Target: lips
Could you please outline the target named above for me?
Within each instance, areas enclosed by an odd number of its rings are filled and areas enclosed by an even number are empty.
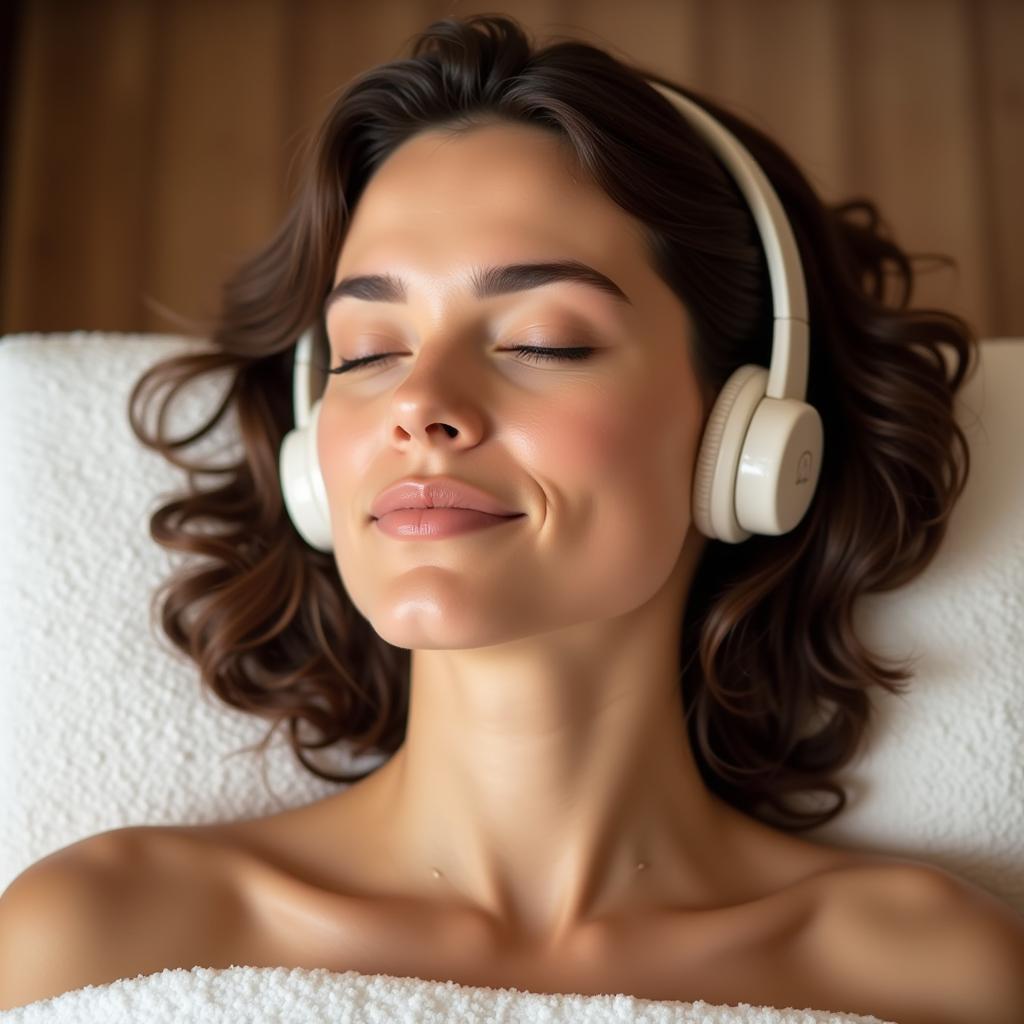
[[[434,476],[435,477],[406,478],[385,489],[377,495],[371,507],[371,516],[378,518],[392,511],[403,509],[456,508],[475,510],[497,516],[513,516],[524,514],[509,507],[498,498],[482,489],[452,477]]]

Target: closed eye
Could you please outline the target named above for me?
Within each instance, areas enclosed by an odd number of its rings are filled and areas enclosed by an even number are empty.
[[[525,361],[540,362],[546,360],[560,360],[567,361],[589,359],[595,348],[585,346],[556,348],[519,345],[508,350],[519,353]],[[384,353],[348,360],[343,359],[340,366],[327,370],[332,374],[341,374],[368,364],[390,359],[395,353]]]

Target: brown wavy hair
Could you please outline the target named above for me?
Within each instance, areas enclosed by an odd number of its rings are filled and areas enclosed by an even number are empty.
[[[278,474],[278,450],[293,422],[291,375],[296,338],[312,326],[321,359],[329,356],[320,308],[330,287],[351,211],[375,169],[403,142],[428,128],[457,135],[487,122],[524,123],[559,135],[609,197],[644,226],[652,266],[687,308],[695,327],[690,358],[704,393],[713,397],[738,365],[770,363],[772,304],[766,260],[749,205],[712,149],[644,78],[674,87],[709,110],[746,146],[770,179],[788,215],[804,267],[811,325],[807,401],[820,410],[825,434],[824,461],[816,494],[801,524],[781,537],[755,535],[741,545],[709,540],[693,580],[683,622],[679,680],[690,741],[705,785],[733,806],[793,832],[822,825],[841,812],[848,797],[831,776],[857,753],[872,710],[869,692],[876,685],[903,696],[912,672],[898,664],[885,665],[855,634],[853,612],[858,596],[897,588],[921,573],[933,558],[970,471],[969,448],[952,408],[977,342],[965,320],[937,309],[910,309],[913,261],[896,245],[870,199],[824,204],[790,156],[764,133],[695,91],[579,40],[559,37],[540,49],[511,16],[481,15],[435,21],[414,39],[410,57],[371,68],[349,82],[303,147],[294,199],[273,239],[226,277],[217,316],[197,324],[213,348],[164,359],[140,376],[129,398],[129,420],[138,439],[190,474],[188,488],[151,514],[150,536],[166,549],[202,556],[201,562],[179,568],[154,592],[151,612],[175,647],[198,665],[202,681],[221,701],[272,723],[257,748],[263,753],[280,723],[287,722],[292,752],[309,771],[329,781],[350,784],[374,771],[332,772],[312,764],[305,752],[347,742],[352,754],[393,754],[405,739],[411,652],[385,642],[351,603],[332,555],[307,546],[286,516]],[[165,437],[164,411],[180,388],[205,375],[229,371],[230,386],[221,404],[195,433],[173,440]],[[244,452],[234,464],[217,468],[179,452],[209,431],[233,405]],[[831,808],[801,811],[786,796],[814,790],[836,795]],[[144,429],[142,404],[167,384],[155,437]],[[902,290],[895,298],[885,293],[890,266]],[[214,474],[221,482],[203,488],[195,473]]]

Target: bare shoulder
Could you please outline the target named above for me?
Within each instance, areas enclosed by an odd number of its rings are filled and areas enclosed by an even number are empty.
[[[898,1024],[1013,1024],[1024,1020],[1024,916],[983,889],[933,864],[892,858],[850,869],[836,886],[823,926],[830,928],[827,943],[841,961],[836,968],[852,985],[877,994],[878,1004]]]
[[[24,870],[0,896],[0,1011],[86,987],[158,972],[168,968],[206,965],[226,927],[236,928],[238,907],[233,892],[212,873],[205,879],[186,869],[188,855],[185,841],[175,842],[174,832],[150,827],[118,829],[92,836],[52,853]]]

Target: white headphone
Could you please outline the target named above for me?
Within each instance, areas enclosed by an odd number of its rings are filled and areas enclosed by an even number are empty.
[[[809,330],[804,274],[791,228],[772,185],[745,147],[724,126],[686,96],[651,80],[647,81],[670,101],[714,149],[733,174],[752,211],[764,246],[771,282],[774,320],[770,368],[747,363],[733,372],[718,395],[707,422],[696,463],[693,490],[694,525],[705,537],[732,543],[743,542],[753,534],[782,535],[800,523],[812,499],[819,479],[824,442],[822,421],[816,409],[805,402],[809,355]],[[321,393],[325,370],[312,364],[313,330],[307,329],[296,344],[293,377],[294,428],[284,438],[279,455],[281,486],[288,515],[305,542],[324,552],[333,550],[331,523],[325,486],[319,463],[316,439],[321,400],[310,401],[315,387]]]

